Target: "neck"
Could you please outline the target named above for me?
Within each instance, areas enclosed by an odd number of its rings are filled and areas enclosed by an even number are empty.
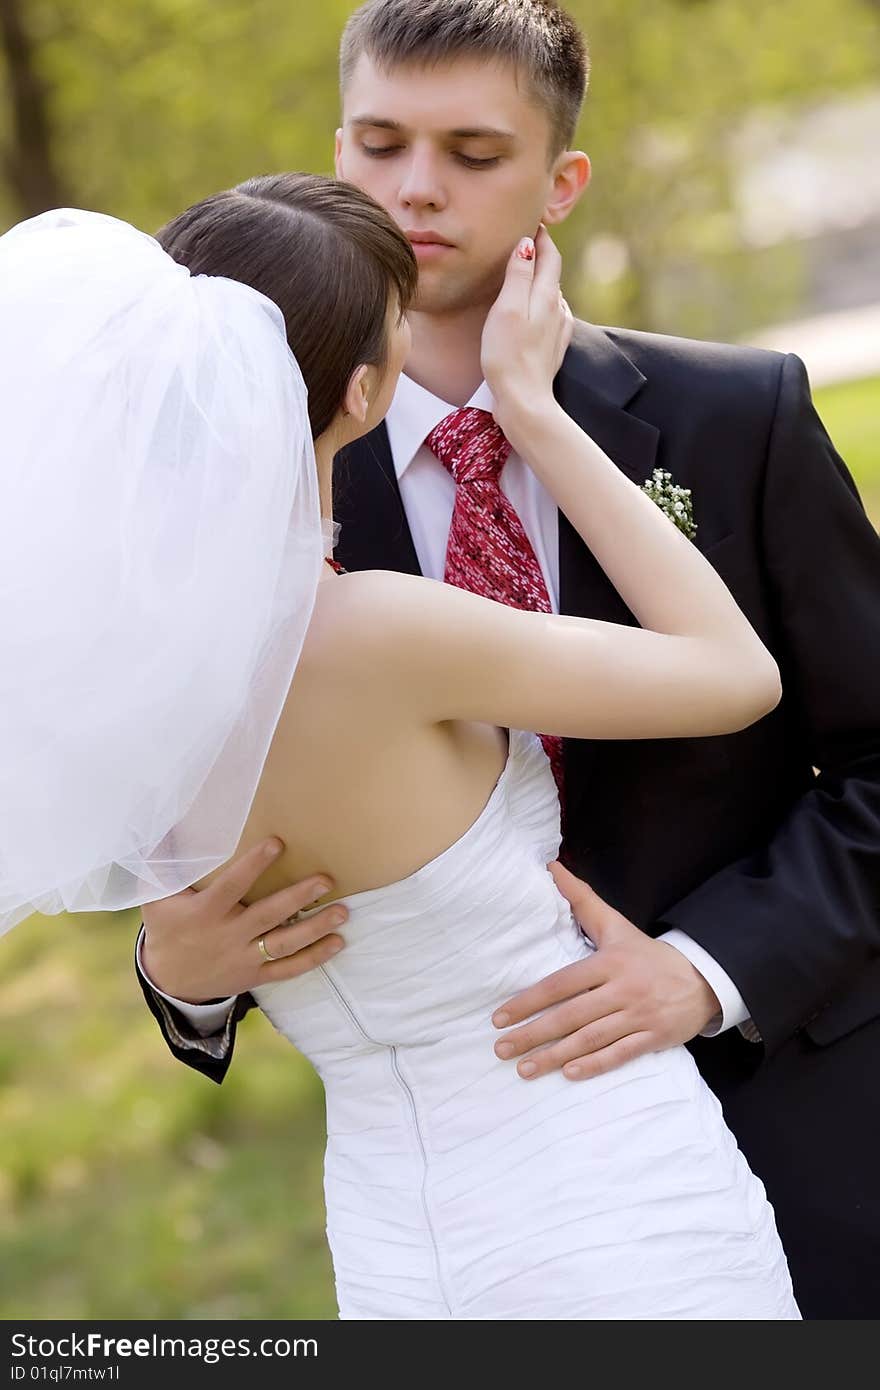
[[[461,406],[466,404],[483,380],[480,358],[482,332],[487,312],[485,305],[477,304],[468,309],[442,314],[410,310],[409,317],[412,334],[412,347],[405,366],[407,376],[425,389],[452,405]]]

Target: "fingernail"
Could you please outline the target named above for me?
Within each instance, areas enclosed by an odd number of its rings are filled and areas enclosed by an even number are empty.
[[[497,1045],[495,1050],[497,1055],[502,1058],[508,1058],[513,1055],[514,1049],[514,1044],[506,1042]]]
[[[534,257],[535,251],[534,243],[531,238],[526,237],[522,239],[518,245],[516,253],[518,257],[526,261],[532,261]]]
[[[332,956],[338,954],[343,948],[343,943],[335,943],[328,946],[327,951],[327,956]]]
[[[311,903],[316,901],[330,890],[331,885],[325,881],[319,880],[312,885],[312,894]]]
[[[532,1062],[523,1062],[518,1069],[521,1075],[525,1077],[533,1075],[537,1069],[537,1065]]]
[[[332,926],[342,926],[346,920],[345,914],[338,912],[333,914],[330,920]]]
[[[509,1015],[505,1012],[502,1011],[495,1014],[492,1019],[493,1025],[499,1028],[505,1027],[510,1023]]]
[[[564,1074],[568,1077],[574,1079],[578,1078],[581,1074],[581,1070],[579,1066],[575,1065],[568,1065],[564,1067]]]
[[[282,850],[284,846],[280,840],[274,838],[269,840],[264,850],[265,856],[269,859],[275,858]]]

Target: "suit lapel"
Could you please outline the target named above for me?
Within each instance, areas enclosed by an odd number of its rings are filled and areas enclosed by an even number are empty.
[[[336,557],[345,568],[356,571],[377,568],[419,575],[421,571],[401,498],[386,428],[384,423],[339,454],[334,462],[334,517],[340,524],[339,540],[335,550]]]
[[[644,375],[601,329],[578,321],[572,343],[555,384],[555,395],[564,409],[630,479],[641,484],[651,475],[656,456],[660,432],[624,409],[645,383]],[[560,512],[559,523],[560,611],[612,621],[627,621],[628,610],[570,522]]]
[[[643,374],[601,329],[578,321],[573,340],[555,384],[555,395],[565,410],[631,480],[641,485],[651,474],[656,458],[660,431],[625,410],[646,381]],[[571,522],[559,512],[559,536],[560,612],[618,623],[634,624],[635,620]],[[567,825],[571,828],[577,822],[580,806],[591,784],[597,745],[588,740],[564,740]]]

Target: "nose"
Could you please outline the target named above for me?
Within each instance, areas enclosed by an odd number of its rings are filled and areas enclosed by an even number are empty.
[[[438,159],[433,150],[413,146],[407,153],[404,159],[398,197],[401,206],[407,208],[423,208],[440,209],[445,206],[446,198],[441,179]]]

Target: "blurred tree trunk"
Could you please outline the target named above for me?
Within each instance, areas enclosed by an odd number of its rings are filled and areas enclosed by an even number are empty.
[[[0,0],[0,49],[5,59],[10,110],[10,144],[2,153],[6,176],[25,218],[66,203],[62,182],[53,164],[47,91],[36,70],[34,46],[27,33],[24,21],[24,0]]]

